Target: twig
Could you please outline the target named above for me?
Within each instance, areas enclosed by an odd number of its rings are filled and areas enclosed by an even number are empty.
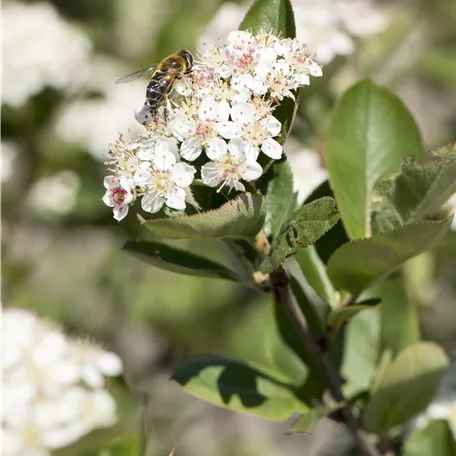
[[[322,375],[325,379],[329,390],[334,399],[340,403],[346,402],[345,398],[342,392],[342,384],[341,380],[335,371],[326,353],[322,353],[310,333],[306,319],[290,289],[288,276],[282,268],[271,274],[271,281],[273,286],[276,299],[283,307],[289,315],[304,345],[312,358],[319,367]],[[341,410],[348,428],[353,435],[359,448],[364,456],[381,456],[378,451],[366,438],[359,423],[353,414],[349,404],[345,404]]]

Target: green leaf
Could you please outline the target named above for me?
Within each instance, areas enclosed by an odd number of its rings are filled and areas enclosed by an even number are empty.
[[[284,38],[295,38],[296,34],[296,30],[293,10],[289,0],[256,0],[252,5],[246,15],[239,28],[241,30],[250,30],[255,34],[261,31],[271,32],[276,35],[280,35]]]
[[[373,197],[375,201],[375,209],[373,214],[374,227],[379,231],[390,229],[411,221],[418,221],[437,212],[450,196],[456,192],[456,143],[431,151],[437,162],[427,165],[418,165],[411,157],[403,161],[400,173],[380,179],[374,187]]]
[[[220,278],[235,281],[243,281],[235,272],[218,263],[190,252],[179,249],[162,243],[149,241],[133,241],[129,240],[124,244],[123,249],[137,258],[146,263],[172,272],[203,277]]]
[[[417,431],[410,436],[405,445],[404,456],[428,456],[432,455],[445,456],[452,456],[456,455],[456,443],[450,429],[448,421],[444,420],[433,420],[425,428]]]
[[[248,193],[245,193],[213,210],[194,215],[162,219],[142,220],[142,224],[157,238],[172,239],[195,239],[218,238],[243,238],[250,239],[256,235],[262,228],[264,223],[266,212],[266,205],[265,200],[262,196]]]
[[[337,289],[344,289],[356,295],[376,281],[385,277],[406,261],[432,247],[444,236],[451,224],[451,218],[434,222],[421,222],[402,226],[390,232],[375,235],[366,239],[352,241],[340,247],[329,259],[327,272],[332,282]]]
[[[286,419],[294,412],[300,410],[304,411],[308,408],[295,398],[291,389],[285,385],[244,363],[219,356],[202,356],[193,356],[183,361],[175,368],[172,379],[178,382],[189,393],[220,407],[251,414],[275,421],[280,421]]]
[[[435,343],[425,342],[416,342],[405,349],[383,370],[383,374],[372,391],[364,412],[363,421],[365,429],[383,436],[391,429],[406,422],[418,413],[423,411],[435,394],[442,377],[449,364],[449,360],[443,349]]]
[[[383,350],[389,350],[394,357],[409,345],[420,340],[420,334],[417,310],[405,292],[404,287],[401,281],[391,278],[378,285],[374,290],[376,295],[378,295],[382,302],[380,307],[381,325],[381,345]]]
[[[295,197],[293,189],[293,175],[288,161],[284,160],[273,164],[268,172],[269,176],[266,197],[267,212],[265,226],[265,233],[275,238],[284,222],[288,219],[293,212],[295,207]]]
[[[362,302],[358,304],[334,309],[332,309],[328,317],[328,325],[336,331],[340,329],[346,322],[350,320],[354,317],[360,312],[364,310],[368,310],[377,307],[380,301],[379,299],[371,299]]]
[[[298,249],[296,255],[296,259],[307,281],[319,297],[323,299],[328,305],[333,306],[336,300],[334,288],[327,274],[326,266],[318,254],[315,245],[311,245],[302,249]]]
[[[339,206],[344,215],[343,223],[351,239],[371,236],[371,207],[372,191],[374,184],[381,176],[399,171],[402,157],[413,156],[420,162],[423,156],[420,134],[412,117],[399,99],[385,88],[377,86],[368,79],[355,85],[346,92],[333,114],[329,130],[326,151],[326,160],[331,184]]]
[[[343,405],[336,404],[332,406],[323,405],[312,408],[300,415],[298,419],[287,433],[290,434],[310,434],[321,419],[340,409]]]
[[[270,254],[265,258],[260,267],[261,271],[265,273],[269,273],[277,269],[294,250],[299,247],[306,247],[315,242],[337,222],[342,214],[337,210],[334,199],[329,197],[325,197],[305,205],[298,209],[294,213],[283,225],[276,239],[272,242]]]

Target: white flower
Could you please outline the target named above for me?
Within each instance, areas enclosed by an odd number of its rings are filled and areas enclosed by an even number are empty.
[[[446,206],[451,213],[455,215],[452,222],[451,226],[451,230],[456,231],[456,193],[449,198],[446,204]]]
[[[78,191],[80,187],[80,180],[78,175],[72,171],[68,170],[64,170],[57,173],[50,177],[42,178],[36,181],[32,186],[28,195],[28,203],[38,211],[52,214],[65,215],[72,211],[76,204]]]
[[[245,191],[245,186],[239,181],[242,179],[249,181],[254,180],[260,177],[262,173],[262,167],[254,160],[249,160],[245,150],[247,145],[241,139],[235,138],[230,141],[228,145],[224,142],[220,143],[220,147],[212,150],[208,155],[212,161],[202,166],[201,173],[202,179],[204,183],[212,187],[219,187],[219,190],[226,185],[239,191]]]
[[[114,218],[119,221],[123,220],[126,216],[128,212],[129,206],[134,200],[133,192],[129,181],[125,178],[118,178],[114,176],[107,176],[104,180],[104,185],[107,190],[103,198],[103,202],[108,206],[113,208]]]
[[[151,161],[150,168],[144,169],[143,182],[147,182],[141,202],[142,208],[146,211],[152,213],[156,213],[162,208],[164,204],[171,208],[179,210],[184,210],[186,206],[185,200],[186,194],[184,188],[189,186],[192,182],[196,171],[194,167],[182,162],[177,163],[175,155],[168,151],[163,150],[159,153],[157,152]]]
[[[90,41],[85,35],[59,16],[58,12],[52,4],[42,2],[30,4],[15,1],[6,2],[2,7],[3,38],[2,43],[2,103],[17,107],[23,105],[30,97],[39,93],[47,86],[60,90],[69,90],[81,87],[88,73],[88,64],[90,49]]]
[[[300,206],[310,194],[322,183],[328,178],[327,171],[321,165],[321,161],[318,153],[310,149],[304,148],[294,139],[289,137],[285,145],[285,152],[293,173],[294,192],[297,192],[297,202]]]
[[[42,320],[30,312],[17,309],[5,309],[2,316],[2,384],[3,388],[2,433],[2,448],[4,456],[29,455],[51,455],[51,450],[71,444],[94,429],[110,426],[116,422],[115,401],[105,389],[104,376],[120,375],[122,368],[120,360],[115,354],[104,351],[98,347],[67,338],[56,325]]]

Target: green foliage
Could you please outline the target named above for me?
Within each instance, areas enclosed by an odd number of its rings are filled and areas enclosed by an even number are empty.
[[[410,158],[404,160],[399,174],[385,177],[379,180],[374,188],[375,209],[373,213],[373,223],[377,231],[384,231],[412,221],[418,221],[437,212],[450,196],[456,192],[456,142],[432,151],[433,158],[437,161],[429,165],[420,165]]]
[[[456,453],[456,443],[449,427],[449,423],[445,420],[433,420],[425,428],[417,431],[410,436],[405,445],[404,456],[427,456],[431,455],[448,456],[454,456]]]
[[[327,139],[326,160],[332,188],[339,206],[344,215],[343,224],[352,239],[371,236],[371,210],[373,186],[378,179],[384,175],[398,171],[402,157],[413,156],[420,162],[423,157],[420,135],[413,119],[401,101],[386,89],[375,85],[368,79],[357,84],[346,92],[333,114]]]
[[[188,358],[177,365],[171,378],[181,384],[186,391],[198,397],[221,407],[251,414],[276,421],[287,419],[294,411],[303,411],[307,409],[305,405],[298,401],[289,387],[245,363],[222,357],[210,355],[206,356],[195,356]]]
[[[128,241],[124,244],[123,249],[137,258],[153,266],[173,272],[203,277],[218,278],[234,281],[243,281],[235,272],[218,263],[190,252],[167,245],[162,243],[149,241]]]
[[[292,427],[288,432],[290,434],[310,434],[321,419],[327,416],[341,408],[341,405],[335,404],[337,405],[329,406],[325,405],[314,407],[299,416],[298,420],[294,423]]]
[[[261,270],[265,273],[269,273],[277,269],[294,250],[299,247],[306,247],[314,243],[336,223],[342,215],[337,209],[334,200],[329,197],[325,197],[307,204],[296,210],[292,216],[283,224],[277,238],[271,243],[271,252],[265,259],[261,265]]]
[[[405,348],[388,366],[383,367],[381,377],[377,379],[368,402],[364,411],[363,422],[366,429],[383,436],[394,427],[403,424],[426,407],[435,394],[441,379],[449,364],[449,360],[442,348],[431,342],[416,342]]]
[[[268,173],[273,175],[268,178],[268,185],[266,195],[267,212],[265,226],[265,233],[275,238],[279,232],[284,222],[290,217],[294,210],[296,203],[293,188],[293,173],[287,160],[283,160],[272,165]]]
[[[390,232],[375,235],[366,239],[352,241],[339,248],[331,257],[328,263],[328,275],[337,289],[344,289],[353,293],[358,294],[376,281],[385,277],[409,259],[421,253],[435,245],[446,233],[451,223],[451,219],[441,221],[414,223],[402,226]]]
[[[239,28],[241,30],[252,30],[253,34],[262,31],[270,31],[275,34],[283,37],[294,38],[296,35],[296,30],[293,9],[289,0],[255,0],[246,15]]]
[[[245,193],[215,209],[195,215],[161,219],[143,220],[142,224],[157,238],[171,239],[196,239],[219,238],[244,238],[250,240],[262,229],[266,214],[266,202],[263,197],[255,194]]]
[[[311,245],[302,249],[298,249],[296,253],[296,259],[307,281],[320,298],[321,298],[332,307],[335,305],[336,297],[334,288],[327,274],[326,267],[319,255],[314,245]]]
[[[328,317],[328,325],[335,331],[339,330],[341,327],[363,310],[367,310],[375,308],[379,304],[380,300],[376,299],[371,299],[373,300],[364,301],[358,304],[332,309]]]

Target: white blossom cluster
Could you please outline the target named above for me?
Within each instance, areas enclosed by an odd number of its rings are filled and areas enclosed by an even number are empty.
[[[52,450],[69,445],[94,429],[113,425],[116,420],[115,402],[105,387],[105,376],[118,376],[122,370],[122,364],[118,356],[89,343],[68,339],[58,327],[25,310],[10,308],[2,311],[2,455],[7,456],[32,455],[37,456],[50,455]]]
[[[363,38],[383,31],[388,24],[386,16],[379,8],[375,1],[369,0],[291,0],[295,17],[297,38],[311,46],[316,55],[317,63],[328,64],[338,55],[348,55],[353,53],[355,49],[355,37]],[[223,38],[241,22],[247,12],[249,4],[241,5],[236,3],[226,2],[221,6],[206,29],[201,38],[201,43],[216,38]]]
[[[226,41],[206,45],[199,53],[200,60],[190,75],[176,84],[177,99],[152,115],[147,105],[136,111],[136,119],[145,125],[146,132],[132,142],[121,136],[108,153],[112,174],[105,178],[106,193],[103,199],[108,206],[113,207],[115,220],[122,220],[137,197],[142,196],[141,205],[145,211],[155,213],[165,205],[178,210],[184,209],[187,190],[197,172],[203,183],[220,191],[224,186],[245,192],[243,181],[248,182],[259,178],[263,171],[257,160],[261,152],[272,159],[281,159],[283,146],[275,139],[280,133],[282,125],[273,115],[274,110],[285,97],[294,98],[295,90],[310,83],[310,76],[322,76],[322,71],[305,44],[295,39],[281,39],[269,33],[252,34],[247,31],[230,32]],[[200,161],[204,163],[195,167],[186,162]]]
[[[46,87],[50,87],[60,90],[64,90],[76,88],[86,76],[91,45],[89,39],[80,31],[59,16],[58,12],[52,4],[41,2],[32,4],[15,1],[6,1],[2,6],[3,24],[2,43],[2,103],[15,107],[23,105],[30,97],[39,93]]]

